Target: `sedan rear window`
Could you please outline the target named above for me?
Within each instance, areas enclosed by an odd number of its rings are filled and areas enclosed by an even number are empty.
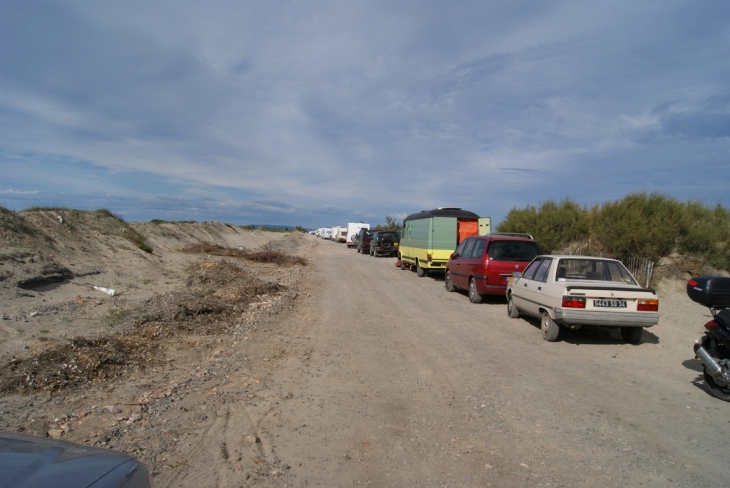
[[[560,259],[556,275],[556,279],[560,281],[567,280],[580,280],[609,281],[620,282],[630,284],[637,284],[627,269],[619,262],[615,261],[592,259]]]

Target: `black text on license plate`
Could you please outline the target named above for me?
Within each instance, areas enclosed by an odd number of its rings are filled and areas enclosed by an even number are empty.
[[[627,308],[627,302],[624,300],[593,300],[593,306],[597,308]]]

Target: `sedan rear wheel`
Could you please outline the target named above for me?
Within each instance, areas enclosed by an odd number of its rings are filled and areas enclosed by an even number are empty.
[[[560,332],[560,328],[558,324],[551,318],[547,311],[543,311],[541,319],[541,327],[544,341],[552,342],[557,341]]]
[[[471,303],[481,303],[482,301],[482,295],[481,295],[477,292],[476,287],[475,281],[472,277],[469,282],[469,299]]]
[[[642,327],[621,327],[621,335],[624,341],[631,344],[640,344],[641,340],[643,329]]]

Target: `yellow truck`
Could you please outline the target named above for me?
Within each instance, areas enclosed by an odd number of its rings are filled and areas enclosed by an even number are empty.
[[[491,233],[491,217],[481,218],[475,213],[457,208],[438,208],[413,214],[404,219],[401,234],[399,256],[401,269],[409,268],[416,271],[419,277],[426,276],[429,271],[444,271],[450,256],[462,240],[473,235],[485,235]]]

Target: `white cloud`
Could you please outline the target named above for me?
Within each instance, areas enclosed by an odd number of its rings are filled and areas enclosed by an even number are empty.
[[[0,166],[6,183],[19,190],[33,180],[17,159],[30,162],[47,195],[90,193],[90,186],[134,199],[140,191],[151,196],[138,204],[167,206],[153,185],[139,185],[140,178],[156,182],[165,194],[189,196],[191,212],[203,208],[213,212],[246,210],[284,219],[296,214],[347,221],[353,215],[405,214],[455,201],[466,208],[485,208],[497,219],[517,193],[525,204],[572,194],[564,178],[601,174],[601,180],[580,185],[596,202],[634,190],[639,177],[653,168],[672,168],[674,179],[684,179],[682,162],[695,161],[691,177],[717,181],[715,168],[727,161],[729,124],[719,102],[730,93],[725,22],[730,6],[671,2],[479,2],[423,3],[415,10],[410,2],[337,2],[333,0],[250,2],[223,0],[201,4],[196,2],[48,3],[40,9],[15,1],[0,19],[0,43],[14,48],[0,51]],[[95,169],[91,183],[74,171],[62,171],[81,161]],[[54,192],[53,177],[43,177],[44,167],[60,175]],[[621,167],[628,180],[606,170],[612,166]],[[727,203],[726,195],[711,187],[712,197]],[[140,207],[139,215],[155,213]]]

